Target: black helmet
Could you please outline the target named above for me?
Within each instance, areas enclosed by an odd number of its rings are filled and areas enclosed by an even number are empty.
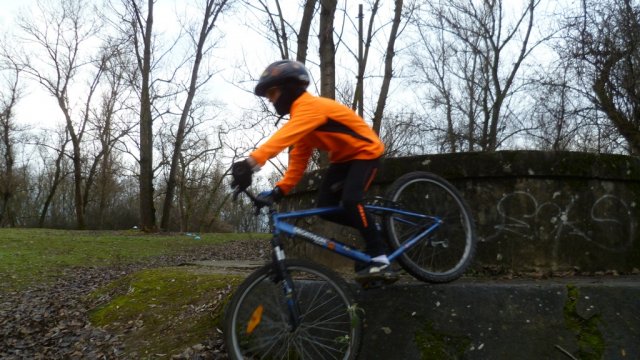
[[[300,62],[289,60],[281,60],[270,64],[263,72],[255,88],[254,93],[259,96],[265,96],[268,89],[275,86],[280,86],[289,83],[299,84],[304,90],[309,84],[310,80],[308,72],[304,65]]]

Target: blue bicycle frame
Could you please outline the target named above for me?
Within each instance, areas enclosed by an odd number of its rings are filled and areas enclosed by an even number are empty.
[[[273,235],[276,237],[283,234],[300,237],[315,245],[322,247],[345,257],[358,261],[369,263],[372,258],[367,254],[351,247],[334,239],[330,239],[293,225],[285,221],[291,219],[322,215],[338,212],[342,208],[337,207],[327,207],[272,214],[273,228]],[[442,220],[437,217],[417,213],[400,209],[374,205],[364,205],[367,211],[374,211],[392,214],[398,214],[403,216],[394,219],[406,224],[418,227],[422,227],[422,230],[407,240],[397,249],[387,256],[391,262],[416,244],[426,236],[433,232],[442,224]],[[425,226],[424,221],[429,221]]]
[[[245,191],[248,196],[254,201],[258,210],[264,206],[268,206],[273,236],[272,243],[274,251],[274,263],[280,278],[285,280],[282,285],[290,315],[291,331],[295,331],[300,323],[299,312],[295,303],[293,283],[288,279],[287,271],[284,265],[285,254],[281,246],[281,235],[298,236],[317,246],[324,248],[340,255],[360,262],[369,263],[373,259],[369,255],[336,240],[327,238],[291,224],[287,220],[334,213],[343,210],[339,207],[327,207],[279,213],[275,211],[272,204],[260,201],[256,197]],[[426,236],[435,231],[443,222],[440,218],[396,208],[373,205],[365,205],[365,211],[400,215],[393,220],[416,227],[417,231],[412,237],[405,241],[394,252],[386,255],[391,262],[416,244]]]

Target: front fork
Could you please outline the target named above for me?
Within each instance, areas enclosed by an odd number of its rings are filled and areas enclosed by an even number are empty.
[[[290,319],[289,319],[291,327],[290,331],[292,332],[296,330],[300,324],[300,313],[295,296],[295,292],[294,283],[291,278],[290,274],[285,267],[285,255],[281,241],[278,236],[274,236],[271,241],[273,252],[273,263],[275,267],[276,278],[273,280],[277,281],[281,280],[283,290],[287,307],[289,311]]]

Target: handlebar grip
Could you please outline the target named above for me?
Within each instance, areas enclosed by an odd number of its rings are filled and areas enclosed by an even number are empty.
[[[260,213],[260,210],[264,207],[269,207],[273,206],[273,202],[256,196],[251,193],[245,189],[241,189],[240,187],[236,187],[234,191],[232,197],[233,201],[236,201],[240,193],[243,193],[251,199],[255,208],[255,214],[257,217]]]

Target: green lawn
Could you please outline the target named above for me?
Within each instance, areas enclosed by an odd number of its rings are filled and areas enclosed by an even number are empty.
[[[189,267],[168,267],[142,270],[119,279],[91,294],[96,299],[115,292],[116,295],[89,313],[92,324],[116,334],[127,334],[123,339],[125,353],[127,358],[137,359],[156,358],[169,358],[173,355],[179,354],[188,347],[220,336],[222,311],[230,294],[243,277],[236,275],[209,274],[201,269],[195,271]]]
[[[88,313],[92,323],[117,335],[127,334],[122,338],[126,355],[131,358],[169,358],[191,346],[219,336],[220,318],[228,296],[244,277],[236,275],[209,273],[205,269],[184,266],[142,269],[117,279],[86,296],[95,300],[98,305]],[[22,289],[29,285],[50,282],[59,277],[67,267],[97,267],[138,262],[157,256],[182,253],[186,251],[197,252],[198,248],[243,239],[267,239],[267,234],[200,234],[201,239],[183,234],[146,234],[139,231],[90,231],[35,229],[0,229],[0,292]]]
[[[19,289],[30,284],[50,281],[60,275],[66,267],[89,267],[131,263],[155,256],[180,252],[186,249],[254,237],[260,237],[264,235],[238,234],[201,234],[201,239],[197,240],[192,236],[181,234],[146,234],[139,231],[92,231],[33,229],[4,229],[0,230],[0,278],[4,280],[0,284],[0,291],[11,289]]]

